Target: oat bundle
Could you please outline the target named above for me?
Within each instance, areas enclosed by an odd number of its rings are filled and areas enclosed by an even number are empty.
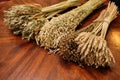
[[[73,34],[68,35],[63,38],[62,39],[59,44],[60,49],[59,51],[59,55],[60,55],[66,60],[76,62],[79,64],[83,63],[84,64],[85,64],[89,66],[92,66],[96,68],[103,66],[101,67],[109,66],[115,62],[114,58],[109,48],[108,49],[107,43],[105,39],[105,38],[109,24],[116,18],[118,11],[117,13],[117,8],[115,4],[113,3],[109,3],[107,9],[103,10],[98,18],[92,23],[88,26],[82,30],[78,31]]]
[[[50,21],[46,23],[45,23],[44,27],[42,27],[40,32],[37,38],[36,39],[37,44],[41,44],[41,46],[45,46],[45,48],[50,49],[57,48],[58,46],[58,44],[62,37],[65,35],[75,31],[75,29],[79,23],[83,20],[92,12],[98,7],[106,1],[104,0],[90,0],[84,4],[83,5],[76,8],[72,10],[57,17],[51,19],[51,21]]]
[[[12,6],[9,10],[5,11],[5,19],[4,19],[6,23],[13,32],[14,34],[19,35],[17,34],[22,34],[22,38],[24,38],[29,39],[27,40],[33,39],[35,38],[35,34],[36,36],[40,30],[41,27],[50,19],[54,16],[70,7],[75,6],[81,5],[80,4],[79,2],[82,0],[66,0],[68,1],[64,1],[57,4],[54,4],[54,5],[42,8],[41,9],[41,5],[37,4],[28,4],[20,5]]]

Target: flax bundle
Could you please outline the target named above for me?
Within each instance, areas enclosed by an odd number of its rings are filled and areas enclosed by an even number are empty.
[[[111,22],[116,18],[118,11],[117,13],[117,8],[115,4],[113,3],[109,3],[107,9],[103,10],[100,15],[95,21],[85,28],[81,30],[76,32],[69,35],[64,36],[61,40],[59,44],[59,55],[62,56],[63,59],[70,61],[77,62],[79,64],[83,63],[84,64],[89,65],[87,66],[92,66],[96,68],[101,67],[109,66],[115,62],[114,58],[109,48],[108,48],[106,40],[104,39],[106,35],[108,27],[110,23]]]
[[[36,36],[40,30],[41,27],[49,20],[54,16],[70,7],[77,6],[81,4],[79,2],[82,0],[66,0],[68,1],[64,1],[57,4],[54,4],[54,5],[42,8],[41,9],[41,5],[37,4],[31,4],[17,5],[10,8],[9,10],[5,11],[5,18],[4,20],[9,27],[9,29],[11,29],[12,30],[14,34],[19,35],[17,34],[22,34],[22,38],[25,39],[23,38],[29,39],[27,40],[33,39],[35,38],[35,34]]]
[[[65,35],[75,31],[75,29],[79,23],[83,20],[92,12],[98,7],[106,1],[104,0],[90,0],[84,4],[83,5],[76,8],[72,10],[57,17],[51,19],[51,21],[50,21],[46,23],[45,23],[44,27],[42,27],[40,32],[38,36],[37,38],[36,36],[36,40],[37,44],[41,44],[41,46],[43,46],[48,49],[54,49],[58,47],[58,44],[62,37]]]

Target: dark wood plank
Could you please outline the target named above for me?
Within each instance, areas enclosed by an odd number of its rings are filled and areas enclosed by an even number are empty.
[[[18,36],[13,35],[12,33],[7,27],[3,21],[3,11],[7,9],[11,6],[16,4],[31,3],[39,3],[43,5],[41,6],[46,6],[54,4],[64,0],[13,0],[11,1],[5,2],[1,2],[0,5],[0,49],[0,80],[119,80],[120,78],[120,15],[118,15],[118,18],[114,20],[111,24],[108,32],[107,37],[108,44],[115,58],[116,62],[116,63],[111,66],[111,68],[101,69],[96,70],[92,68],[88,67],[83,67],[85,68],[80,67],[77,65],[73,63],[69,63],[63,60],[59,57],[55,55],[48,55],[46,50],[36,45],[35,42],[29,42],[25,40],[23,40]],[[80,28],[85,26],[92,22],[99,14],[101,10],[105,8],[107,6],[104,6],[99,9],[95,11],[85,20],[82,22],[82,26],[79,26]]]

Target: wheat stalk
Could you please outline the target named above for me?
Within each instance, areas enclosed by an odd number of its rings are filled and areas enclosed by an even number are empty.
[[[60,52],[59,56],[60,55],[65,59],[69,61],[73,61],[78,63],[81,64],[82,62],[87,65],[90,66],[94,66],[96,68],[101,67],[99,66],[106,67],[104,66],[109,66],[115,62],[114,58],[109,48],[108,48],[106,40],[104,39],[106,35],[107,30],[110,23],[111,22],[115,19],[118,12],[117,13],[117,8],[115,4],[113,3],[109,3],[108,7],[106,8],[108,9],[103,10],[100,15],[95,21],[82,31],[75,32],[73,35],[71,35],[64,37],[62,41],[60,43]],[[65,41],[66,39],[66,43]],[[63,46],[65,47],[62,47]]]

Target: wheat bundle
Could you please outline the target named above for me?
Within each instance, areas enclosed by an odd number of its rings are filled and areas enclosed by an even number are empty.
[[[99,66],[106,67],[104,66],[109,66],[115,62],[114,58],[110,50],[107,45],[107,43],[105,39],[105,38],[109,24],[116,18],[118,11],[117,13],[117,8],[115,4],[113,3],[109,3],[107,9],[103,10],[98,18],[85,28],[81,30],[65,36],[62,38],[59,44],[59,55],[60,55],[66,60],[76,62],[79,64],[83,63],[84,64],[88,65],[89,66],[94,66],[96,68],[101,67]]]

